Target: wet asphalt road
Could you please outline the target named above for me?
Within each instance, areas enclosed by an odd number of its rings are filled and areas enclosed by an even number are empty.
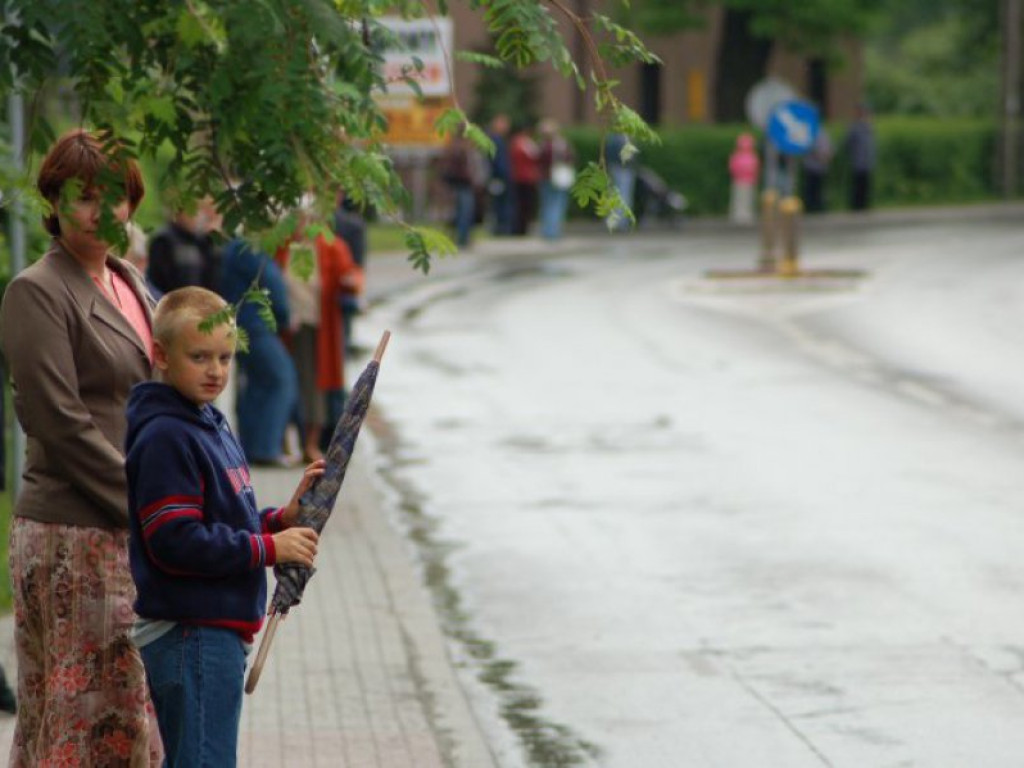
[[[1024,223],[1003,219],[811,228],[804,242],[804,266],[863,270],[862,279],[710,279],[707,270],[752,268],[757,248],[754,233],[701,231],[584,241],[571,253],[550,259],[512,258],[395,296],[359,321],[367,334],[391,327],[387,386],[377,392],[382,471],[400,495],[401,521],[415,543],[473,699],[504,765],[699,766],[988,766],[1024,766],[1024,335]]]

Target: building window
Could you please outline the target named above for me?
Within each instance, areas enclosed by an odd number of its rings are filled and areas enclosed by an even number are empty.
[[[828,119],[829,111],[828,67],[825,60],[821,58],[807,59],[807,91],[812,102],[818,106],[822,120]]]
[[[640,68],[640,99],[639,112],[641,117],[650,125],[656,125],[660,124],[661,108],[661,82],[662,66],[657,63],[641,63]]]

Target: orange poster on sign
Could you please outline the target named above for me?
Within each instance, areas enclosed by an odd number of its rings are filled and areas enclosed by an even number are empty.
[[[383,137],[385,143],[395,146],[439,147],[445,145],[446,139],[438,134],[435,129],[436,122],[446,110],[454,106],[451,97],[425,98],[421,103],[413,98],[389,101],[381,104],[381,110],[387,120],[388,127]]]

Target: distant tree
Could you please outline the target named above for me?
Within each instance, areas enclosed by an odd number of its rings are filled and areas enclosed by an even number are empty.
[[[866,45],[866,85],[868,98],[877,112],[939,116],[994,116],[998,109],[1000,42],[998,3],[987,0],[887,0],[883,21]]]

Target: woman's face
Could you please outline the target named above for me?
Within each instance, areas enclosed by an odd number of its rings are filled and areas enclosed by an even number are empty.
[[[62,240],[76,253],[105,253],[110,245],[100,238],[98,231],[101,217],[102,201],[99,191],[92,189],[86,189],[74,199],[58,206],[57,214],[60,226]],[[127,200],[122,200],[112,209],[115,220],[122,225],[127,221],[129,214],[129,205]]]

